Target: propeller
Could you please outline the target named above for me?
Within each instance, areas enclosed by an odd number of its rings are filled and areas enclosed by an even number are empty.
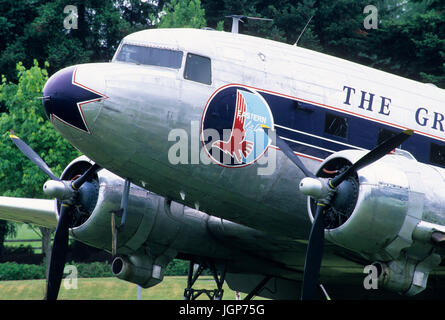
[[[45,194],[58,199],[61,203],[60,212],[58,222],[54,236],[53,247],[52,246],[50,265],[45,300],[56,300],[58,295],[62,278],[68,246],[70,222],[73,220],[75,206],[79,204],[79,190],[84,183],[92,178],[95,173],[100,169],[99,165],[95,164],[74,181],[64,181],[55,176],[49,167],[39,155],[23,141],[11,131],[10,138],[14,143],[24,154],[28,158],[52,179],[46,182],[44,186],[44,190]]]
[[[46,174],[53,180],[60,181],[60,179],[56,176],[53,173],[48,166],[38,154],[25,143],[11,131],[10,133],[10,137],[11,139],[17,147],[21,150],[23,154],[42,170]]]
[[[306,255],[304,270],[301,300],[313,299],[317,286],[323,253],[324,241],[324,228],[325,230],[323,215],[328,210],[331,205],[331,201],[334,195],[338,191],[337,187],[351,176],[355,175],[357,171],[377,161],[401,144],[413,134],[413,130],[405,130],[400,133],[392,137],[367,153],[350,167],[340,173],[332,179],[325,179],[317,178],[313,173],[308,170],[283,139],[276,135],[276,144],[284,153],[306,176],[300,184],[300,191],[309,196],[315,197],[317,201],[316,209],[312,226],[310,233]]]
[[[276,144],[295,165],[304,173],[306,177],[315,178],[316,178],[315,174],[314,174],[306,168],[300,159],[293,152],[286,142],[281,138],[277,135],[276,138]]]
[[[68,250],[69,230],[69,223],[72,218],[73,208],[71,204],[64,202],[62,202],[58,223],[55,233],[51,254],[50,265],[47,284],[46,295],[45,300],[56,300],[57,298],[63,274],[67,250]]]
[[[337,187],[338,185],[359,170],[378,160],[393,150],[400,145],[413,134],[413,130],[405,130],[400,133],[388,139],[361,158],[345,171],[340,174],[331,180],[330,185],[333,188]]]

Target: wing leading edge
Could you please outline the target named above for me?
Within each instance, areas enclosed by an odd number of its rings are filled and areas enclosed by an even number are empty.
[[[0,196],[0,219],[28,223],[52,229],[56,228],[58,219],[57,217],[56,204],[55,200],[39,199],[4,197]]]

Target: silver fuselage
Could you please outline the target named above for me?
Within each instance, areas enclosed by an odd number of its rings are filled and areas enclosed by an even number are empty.
[[[118,62],[77,65],[77,81],[107,96],[107,98],[84,106],[83,113],[90,132],[86,133],[53,118],[53,123],[57,130],[80,151],[105,168],[139,186],[172,200],[222,218],[277,235],[289,236],[295,239],[307,239],[311,224],[307,208],[307,198],[298,191],[298,183],[304,176],[282,153],[271,147],[263,157],[276,156],[273,173],[265,175],[258,174],[258,169],[266,165],[257,162],[240,168],[229,168],[204,160],[203,147],[199,139],[203,112],[209,100],[218,89],[231,84],[239,84],[287,96],[317,102],[321,108],[334,107],[363,118],[391,124],[394,128],[411,127],[422,129],[424,134],[434,135],[443,140],[445,135],[431,126],[423,128],[406,114],[414,112],[421,105],[427,105],[436,110],[440,110],[445,93],[441,90],[335,58],[267,40],[213,31],[193,30],[150,30],[128,36],[123,42],[158,46],[200,54],[212,58],[212,81],[210,85],[184,79],[184,62],[180,70]],[[169,138],[173,130],[185,130],[188,141],[188,163],[172,164],[169,158],[169,150],[176,141]],[[349,107],[359,95],[361,89],[375,92],[375,109]],[[314,173],[323,159],[301,157],[302,161]],[[434,195],[445,188],[443,179],[439,178],[435,187]],[[435,223],[445,224],[444,217],[438,213]],[[345,91],[345,86],[358,89],[355,98],[352,91]],[[391,114],[389,110],[389,95],[391,99]],[[197,149],[199,154],[198,161],[194,153]],[[437,169],[439,173],[442,178],[442,169]]]

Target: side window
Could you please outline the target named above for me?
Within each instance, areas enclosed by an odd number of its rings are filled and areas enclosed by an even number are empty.
[[[189,53],[187,56],[185,68],[184,73],[184,78],[190,80],[198,82],[205,84],[211,84],[211,61],[209,58]]]
[[[437,143],[431,143],[430,148],[430,162],[433,164],[440,165],[438,166],[445,167],[445,146],[436,144]]]
[[[396,132],[389,130],[380,128],[379,131],[378,136],[377,145],[379,145],[389,139],[398,134]]]
[[[335,115],[327,112],[325,118],[325,132],[332,135],[340,137],[345,138],[347,137],[348,125],[348,118]]]

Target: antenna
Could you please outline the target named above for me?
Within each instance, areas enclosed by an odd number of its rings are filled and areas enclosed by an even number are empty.
[[[262,18],[256,17],[252,17],[240,15],[233,15],[229,16],[226,16],[226,18],[232,18],[232,33],[239,33],[239,24],[240,20],[243,24],[246,21],[243,21],[247,19],[256,20],[269,21],[273,21],[273,19]]]
[[[299,36],[294,45],[297,46],[299,41],[301,37],[304,33],[307,27],[314,16],[312,15],[306,24]]]

